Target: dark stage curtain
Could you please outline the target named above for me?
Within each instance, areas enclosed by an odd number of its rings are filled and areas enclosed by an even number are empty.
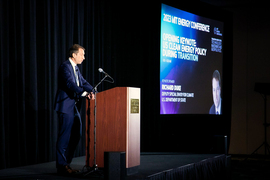
[[[195,172],[197,179],[208,180],[224,180],[228,179],[227,175],[228,176],[226,168],[228,168],[226,156],[224,155],[219,155],[221,156],[217,156],[214,158],[208,159],[195,164]]]
[[[171,179],[192,180],[224,180],[229,179],[228,168],[230,168],[228,164],[229,158],[224,155],[220,155],[213,158],[206,159],[199,162],[195,163],[188,164],[174,169],[171,169],[164,171],[158,173],[147,177],[143,179],[147,180],[164,180]]]
[[[93,85],[97,84],[102,74],[97,73],[98,67],[102,67],[109,73],[115,70],[114,62],[111,51],[111,27],[110,4],[102,1],[80,0],[0,0],[0,36],[1,76],[1,120],[0,133],[0,169],[37,163],[51,161],[55,160],[56,151],[55,146],[57,138],[58,126],[58,122],[57,115],[53,108],[55,94],[57,89],[57,73],[60,63],[67,59],[67,50],[72,44],[77,43],[86,48],[86,58],[83,64],[79,68],[86,79]],[[85,137],[84,132],[82,138],[74,156],[85,155]],[[109,87],[113,85],[101,85],[99,90]],[[85,113],[84,106],[81,114]],[[84,124],[84,115],[82,120]]]

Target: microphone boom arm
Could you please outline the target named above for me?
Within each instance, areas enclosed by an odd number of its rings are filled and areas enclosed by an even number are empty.
[[[94,91],[92,90],[96,91],[94,93],[98,92],[97,91],[97,88],[101,83],[102,82],[105,80],[108,75],[105,75],[101,81],[91,90]]]

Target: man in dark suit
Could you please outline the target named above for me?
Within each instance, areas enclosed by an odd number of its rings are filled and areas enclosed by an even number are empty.
[[[69,50],[69,59],[61,64],[59,68],[58,77],[58,90],[56,95],[55,104],[55,110],[57,111],[59,122],[59,130],[56,148],[57,152],[56,157],[56,162],[57,172],[63,174],[69,174],[76,173],[78,170],[73,170],[70,166],[76,147],[80,139],[82,127],[81,126],[80,108],[81,104],[81,99],[84,97],[91,99],[95,98],[92,92],[93,87],[83,78],[76,64],[81,64],[85,58],[84,55],[84,49],[81,45],[75,44]]]
[[[212,92],[214,104],[211,107],[209,111],[209,114],[218,114],[216,115],[222,114],[221,103],[222,99],[221,98],[221,81],[220,74],[218,70],[215,70],[212,77]]]

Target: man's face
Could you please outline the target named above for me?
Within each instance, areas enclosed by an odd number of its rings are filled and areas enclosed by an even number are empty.
[[[221,89],[219,85],[219,81],[217,79],[213,78],[212,81],[212,88],[213,100],[216,107],[218,107],[220,103],[220,93]]]
[[[84,50],[80,48],[77,54],[73,53],[73,61],[77,64],[81,64],[85,58],[84,54],[85,54]]]

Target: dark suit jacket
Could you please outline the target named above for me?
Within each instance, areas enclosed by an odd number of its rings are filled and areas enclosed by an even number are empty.
[[[209,114],[216,114],[215,105],[216,104],[213,104],[210,109],[209,112]],[[221,115],[222,113],[222,109],[220,113]],[[222,103],[222,98],[221,101]]]
[[[69,60],[67,60],[60,65],[58,73],[58,89],[55,100],[55,104],[54,109],[58,112],[67,113],[73,111],[74,111],[75,102],[79,103],[78,104],[79,106],[81,96],[84,91],[91,92],[93,88],[82,76],[80,72],[78,77],[80,86],[79,88],[76,83],[74,71],[72,66]]]
[[[210,109],[209,112],[209,114],[216,114],[215,109],[215,104],[213,104]]]

